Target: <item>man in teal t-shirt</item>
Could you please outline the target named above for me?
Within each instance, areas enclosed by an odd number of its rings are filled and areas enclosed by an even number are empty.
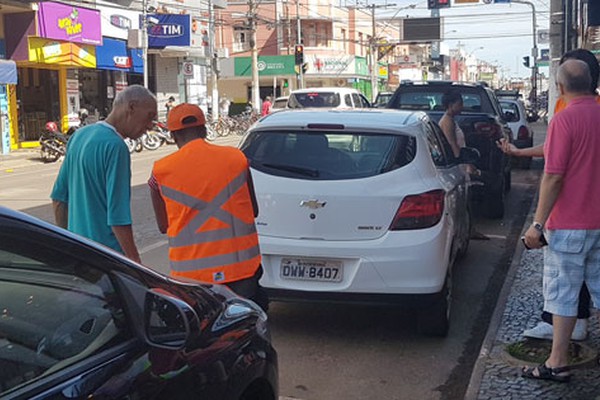
[[[140,262],[139,254],[133,238],[131,211],[131,186],[130,154],[123,139],[127,137],[135,140],[151,128],[157,113],[157,105],[155,96],[142,86],[133,85],[118,94],[114,102],[112,111],[105,121],[79,129],[70,140],[67,147],[67,153],[51,194],[57,225],[119,251],[135,261]]]

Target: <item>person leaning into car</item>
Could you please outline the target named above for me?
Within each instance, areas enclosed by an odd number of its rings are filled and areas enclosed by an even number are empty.
[[[179,150],[155,162],[149,182],[151,196],[159,231],[168,235],[171,275],[209,283],[225,284],[238,294],[253,300],[266,309],[266,300],[257,284],[262,272],[258,238],[255,226],[255,217],[259,214],[247,158],[241,151],[233,147],[213,145],[204,140],[206,136],[205,115],[198,106],[185,103],[175,107],[170,111],[167,121],[167,127],[172,133]]]
[[[591,81],[589,94],[595,96],[596,102],[600,104],[600,98],[597,94],[598,81],[600,77],[600,66],[594,54],[585,49],[577,49],[568,52],[563,55],[560,61],[560,66],[567,60],[572,59],[581,60],[587,64],[591,75]],[[587,287],[584,281],[579,296],[578,318],[572,336],[572,340],[584,340],[587,336],[588,324],[588,320],[590,316],[590,295]],[[534,327],[523,332],[523,336],[539,339],[552,339],[553,332],[552,325],[552,314],[544,310],[541,317],[542,321]],[[511,143],[502,138],[499,146],[504,152],[512,156],[523,157],[544,157],[544,143],[530,148],[519,149]],[[567,107],[567,103],[562,95],[557,102],[554,111],[554,115],[556,115]]]
[[[68,143],[67,152],[51,193],[56,224],[75,233],[96,241],[124,254],[135,262],[140,262],[140,257],[133,236],[131,210],[131,177],[130,154],[123,138],[137,139],[150,129],[157,114],[157,104],[155,96],[143,86],[131,85],[117,95],[111,112],[105,120],[79,128]]]
[[[600,136],[596,133],[600,122],[600,106],[589,92],[591,81],[590,70],[586,63],[580,60],[568,59],[558,68],[556,80],[561,94],[569,106],[553,118],[549,126],[545,149],[546,159],[534,221],[525,234],[525,244],[530,248],[540,248],[542,244],[542,234],[546,233],[548,246],[544,248],[544,283],[543,287],[544,309],[553,313],[553,333],[551,354],[545,362],[536,367],[522,369],[522,377],[565,382],[569,380],[569,344],[577,319],[578,295],[585,280],[595,305],[600,305],[600,215],[593,206],[600,202],[600,160],[597,156],[600,151]]]

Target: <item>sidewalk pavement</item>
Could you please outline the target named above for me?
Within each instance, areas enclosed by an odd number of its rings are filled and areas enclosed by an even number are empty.
[[[531,399],[558,400],[600,400],[600,367],[596,359],[572,371],[573,375],[569,383],[561,383],[521,378],[521,367],[527,364],[510,356],[506,350],[508,345],[523,340],[522,332],[535,326],[540,321],[543,306],[542,285],[543,250],[526,251],[523,245],[519,242],[499,297],[486,335],[473,370],[465,398],[467,400],[527,400]],[[589,322],[588,338],[581,343],[596,352],[600,349],[600,326],[598,316],[592,309],[592,317]],[[523,234],[532,222],[531,218],[524,223]],[[535,202],[529,215],[534,213]]]
[[[7,154],[0,154],[0,171],[12,170],[16,168],[20,168],[25,167],[31,165],[39,165],[43,164],[40,155],[40,149],[19,149],[17,150],[11,150],[11,152]]]

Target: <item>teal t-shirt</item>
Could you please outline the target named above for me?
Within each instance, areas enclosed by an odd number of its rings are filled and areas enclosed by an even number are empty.
[[[131,198],[131,175],[130,154],[123,139],[112,126],[103,122],[79,128],[68,142],[67,152],[51,194],[51,198],[68,204],[68,230],[103,244],[118,251],[123,252],[111,228],[120,225],[131,225],[132,221],[130,204]]]

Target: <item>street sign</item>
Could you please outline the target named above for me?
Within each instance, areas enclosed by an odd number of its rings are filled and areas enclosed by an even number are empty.
[[[183,62],[182,67],[183,76],[187,78],[189,78],[193,77],[194,73],[194,69],[193,66],[194,66],[193,62],[188,61],[184,61],[186,62]]]
[[[537,38],[538,44],[548,44],[550,36],[549,29],[538,29],[537,34]]]

